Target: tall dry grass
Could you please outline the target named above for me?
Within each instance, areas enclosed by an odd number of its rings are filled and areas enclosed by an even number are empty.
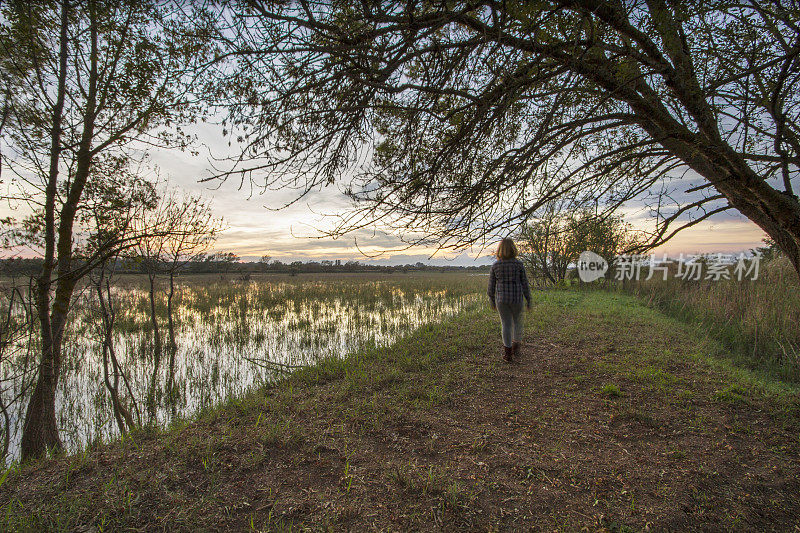
[[[685,281],[671,277],[667,280],[655,279],[626,284],[623,289],[634,293],[649,304],[702,328],[722,342],[728,353],[736,362],[753,369],[765,371],[783,380],[800,382],[800,280],[786,257],[761,262],[758,280]]]

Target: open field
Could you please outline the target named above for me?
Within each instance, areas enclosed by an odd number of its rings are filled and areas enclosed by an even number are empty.
[[[731,366],[718,342],[697,329],[648,308],[630,296],[600,291],[552,291],[536,293],[533,311],[527,315],[526,343],[521,364],[502,365],[498,352],[498,318],[478,303],[453,319],[425,326],[391,346],[360,351],[345,359],[330,358],[239,399],[203,413],[197,421],[158,431],[137,433],[130,440],[12,470],[0,488],[3,530],[242,530],[283,531],[304,529],[367,530],[578,530],[792,530],[800,519],[800,408],[797,388]]]

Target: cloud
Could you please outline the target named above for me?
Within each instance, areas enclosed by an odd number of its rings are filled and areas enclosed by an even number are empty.
[[[725,253],[735,253],[749,250],[763,245],[762,239],[767,235],[757,225],[741,217],[739,221],[726,218],[719,220],[708,220],[680,232],[672,239],[657,249],[655,253],[666,253],[672,257],[679,254],[708,253],[716,252]]]
[[[299,202],[285,209],[274,210],[296,198],[298,191],[290,189],[261,191],[232,177],[223,182],[198,183],[199,178],[211,176],[211,166],[207,151],[201,150],[201,156],[194,156],[188,152],[154,150],[151,159],[170,179],[172,185],[193,193],[200,193],[213,199],[212,207],[216,215],[224,217],[228,228],[221,234],[215,248],[219,251],[233,251],[246,259],[254,259],[266,254],[282,261],[333,259],[371,261],[381,264],[402,264],[422,261],[427,263],[472,265],[484,263],[489,250],[472,249],[461,253],[436,252],[433,247],[419,247],[408,249],[395,235],[367,230],[357,231],[338,239],[320,238],[320,230],[331,229],[335,219],[328,215],[342,214],[351,204],[349,199],[335,186],[323,187],[312,191]],[[759,228],[740,215],[722,214],[680,233],[668,243],[658,249],[657,253],[737,252],[759,246],[764,235]],[[215,155],[228,153],[227,143],[218,127],[208,123],[195,126],[201,142],[205,143]],[[631,206],[625,212],[627,219],[641,228],[653,221],[644,207]],[[681,189],[701,179],[688,172],[684,177],[672,180],[670,184]],[[386,253],[373,259],[364,256],[362,252],[372,255],[381,251]],[[680,201],[695,199],[696,193]],[[434,260],[428,258],[435,253]]]

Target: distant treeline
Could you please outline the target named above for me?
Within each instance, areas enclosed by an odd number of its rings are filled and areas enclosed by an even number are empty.
[[[299,261],[285,263],[278,260],[260,261],[241,261],[239,257],[232,253],[221,253],[204,256],[187,262],[179,267],[176,274],[237,273],[245,274],[258,273],[286,273],[290,274],[313,273],[382,272],[388,273],[421,271],[442,272],[462,271],[467,272],[488,272],[491,265],[471,266],[436,266],[418,262],[411,264],[389,266],[370,264],[352,260],[346,261],[339,260]],[[0,274],[16,276],[21,275],[38,275],[41,271],[42,260],[37,258],[0,258]],[[117,260],[114,270],[120,274],[138,274],[147,272],[145,261],[135,258]],[[164,263],[164,271],[168,271],[170,265]]]

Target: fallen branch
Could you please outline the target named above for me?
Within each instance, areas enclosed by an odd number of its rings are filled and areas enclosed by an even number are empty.
[[[244,359],[259,367],[266,368],[288,372],[301,368],[307,367],[309,365],[293,365],[269,360],[243,356]]]

